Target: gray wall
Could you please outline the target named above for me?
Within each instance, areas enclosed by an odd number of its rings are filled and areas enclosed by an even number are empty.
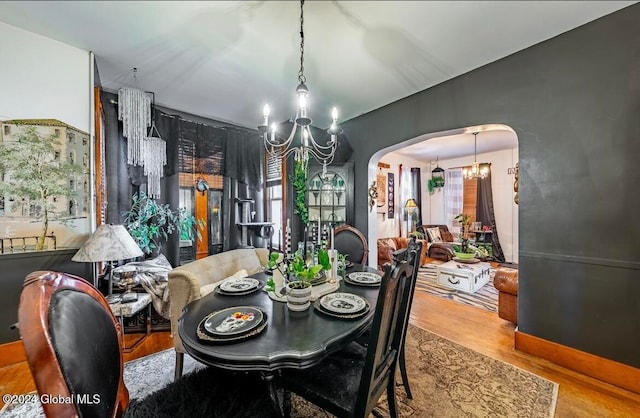
[[[640,221],[636,215],[640,207],[640,168],[640,5],[635,5],[461,76],[346,122],[343,127],[353,146],[359,150],[355,165],[356,227],[367,232],[367,164],[376,151],[423,134],[488,123],[501,123],[511,126],[518,135],[520,157],[519,254],[520,270],[519,331],[640,368]]]
[[[7,254],[0,256],[0,344],[18,340],[20,339],[18,330],[10,330],[11,325],[18,321],[18,309],[23,282],[27,274],[37,270],[50,270],[71,273],[86,278],[91,282],[91,263],[79,263],[71,261],[71,257],[76,253],[77,249],[37,252],[18,254]]]

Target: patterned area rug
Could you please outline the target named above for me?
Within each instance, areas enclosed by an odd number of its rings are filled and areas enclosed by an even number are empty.
[[[473,294],[463,292],[443,286],[437,283],[437,266],[444,262],[439,261],[433,261],[419,268],[416,286],[416,289],[444,298],[476,307],[485,309],[491,312],[497,312],[498,292],[493,285],[493,278],[497,270],[492,267],[490,271],[491,279],[485,285]]]
[[[554,416],[558,388],[557,384],[523,370],[485,356],[412,325],[409,330],[406,345],[407,368],[414,400],[407,399],[403,387],[399,385],[396,390],[400,417],[407,418],[439,417],[446,418],[473,417],[501,418],[516,417],[545,418]],[[125,364],[125,382],[130,391],[131,398],[141,398],[170,383],[173,377],[173,369],[174,353],[171,349]],[[299,397],[292,395],[292,418],[330,417],[330,415]],[[4,417],[20,417],[27,418],[44,417],[40,405],[32,403],[6,408],[0,415]],[[185,373],[203,367],[185,355]],[[376,408],[383,416],[389,416],[386,400],[383,395]],[[265,410],[256,411],[256,417],[267,416]],[[185,415],[189,418],[198,418],[186,413],[172,416],[177,417]],[[212,380],[210,390],[216,384]]]

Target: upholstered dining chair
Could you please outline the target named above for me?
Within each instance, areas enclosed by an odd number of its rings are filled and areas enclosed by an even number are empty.
[[[285,416],[289,415],[291,408],[289,390],[299,395],[337,417],[368,417],[382,394],[386,390],[391,418],[397,417],[397,409],[395,391],[395,375],[398,358],[403,339],[406,312],[407,300],[411,292],[412,281],[411,267],[407,261],[398,261],[393,264],[386,264],[384,277],[380,286],[371,330],[370,343],[366,348],[354,341],[343,349],[328,356],[317,365],[310,368],[297,370],[285,369],[281,375],[282,386],[285,390],[284,403]]]
[[[369,250],[367,241],[361,231],[354,227],[343,223],[334,230],[334,248],[341,254],[345,254],[349,255],[349,260],[355,263],[366,264]]]
[[[258,376],[238,375],[210,367],[188,375],[143,399],[129,403],[129,394],[123,378],[122,332],[103,295],[84,279],[68,274],[49,271],[37,271],[28,275],[24,283],[19,306],[19,329],[30,369],[39,393],[73,402],[44,402],[42,406],[47,417],[76,417],[109,418],[122,416],[169,417],[183,416],[260,417],[273,408],[266,389]],[[216,389],[214,382],[221,382]]]

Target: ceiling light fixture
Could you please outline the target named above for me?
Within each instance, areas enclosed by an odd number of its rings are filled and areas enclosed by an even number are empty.
[[[300,68],[298,74],[299,84],[296,89],[298,100],[296,115],[291,132],[286,140],[277,134],[277,127],[274,122],[269,128],[269,119],[270,109],[268,104],[263,108],[264,124],[257,127],[263,133],[265,148],[270,155],[280,157],[285,159],[293,153],[296,161],[302,161],[305,165],[311,157],[323,165],[323,173],[329,164],[333,161],[338,143],[337,137],[341,132],[337,125],[338,112],[334,106],[331,113],[332,123],[328,131],[330,138],[325,145],[321,145],[313,138],[310,128],[312,122],[307,113],[307,102],[309,91],[305,83],[306,79],[304,75],[304,33],[303,29],[304,19],[303,7],[305,0],[300,0]],[[294,147],[294,139],[300,127],[300,144]]]
[[[465,179],[470,180],[478,178],[486,178],[488,175],[488,167],[484,166],[481,170],[477,161],[477,138],[478,132],[474,132],[474,161],[472,165],[470,170],[466,168],[463,171],[463,175]]]

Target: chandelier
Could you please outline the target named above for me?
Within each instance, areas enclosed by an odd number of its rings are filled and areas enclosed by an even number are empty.
[[[478,132],[473,133],[474,137],[474,160],[470,170],[465,168],[463,171],[464,178],[470,180],[478,178],[486,178],[488,175],[488,167],[484,166],[481,170],[477,161],[477,138]]]
[[[303,29],[304,19],[303,7],[305,0],[300,0],[300,68],[298,74],[299,85],[297,86],[296,91],[298,101],[296,114],[290,134],[286,139],[278,134],[276,123],[269,124],[270,109],[268,104],[264,106],[263,112],[264,120],[263,125],[258,126],[259,131],[263,134],[265,148],[270,156],[286,159],[293,154],[296,161],[300,161],[306,166],[311,156],[322,165],[324,173],[326,166],[333,162],[338,143],[337,137],[342,131],[337,127],[338,110],[334,107],[331,113],[332,122],[330,127],[327,131],[331,138],[323,145],[314,139],[310,129],[312,120],[307,113],[307,100],[309,91],[305,83],[306,79],[304,75],[304,33]],[[294,144],[294,140],[299,130],[299,141]]]

